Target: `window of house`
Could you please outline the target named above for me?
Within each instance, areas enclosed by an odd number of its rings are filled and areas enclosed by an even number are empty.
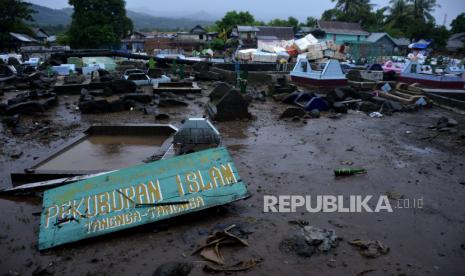
[[[360,35],[357,35],[357,41],[360,41]]]
[[[336,34],[333,34],[333,41],[336,41]]]

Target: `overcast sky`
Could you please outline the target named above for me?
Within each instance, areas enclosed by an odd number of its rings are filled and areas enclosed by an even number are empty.
[[[219,17],[227,11],[232,10],[249,10],[257,19],[267,21],[273,18],[286,18],[289,16],[293,16],[303,21],[308,16],[319,18],[324,10],[332,8],[335,4],[329,0],[289,0],[285,1],[279,0],[173,0],[169,1],[141,0],[127,0],[127,8],[136,11],[144,11],[147,13],[158,16],[166,16],[192,14],[200,11],[204,11],[214,16]],[[444,19],[445,14],[447,14],[447,25],[459,14],[465,11],[465,0],[436,0],[442,6],[436,9],[433,15],[436,17],[437,24],[442,24]],[[68,0],[28,0],[30,2],[56,9],[67,7]],[[378,8],[388,5],[389,0],[370,0]]]

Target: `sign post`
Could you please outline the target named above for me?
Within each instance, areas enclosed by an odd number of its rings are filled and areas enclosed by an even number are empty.
[[[239,176],[237,171],[229,154],[225,148],[221,147],[123,169],[107,174],[84,180],[46,191],[44,195],[39,238],[39,250],[45,249],[60,245],[125,229],[232,202],[248,196],[246,186]]]

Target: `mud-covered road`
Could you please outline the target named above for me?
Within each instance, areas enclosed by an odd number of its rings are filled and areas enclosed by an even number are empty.
[[[277,119],[286,106],[269,101],[262,103],[252,103],[251,112],[257,119],[249,121],[215,123],[251,195],[248,199],[225,206],[68,245],[42,252],[37,251],[37,244],[41,204],[41,197],[16,197],[0,198],[0,275],[31,275],[34,271],[59,275],[152,275],[158,266],[171,261],[192,263],[194,267],[190,275],[203,275],[203,258],[191,254],[206,238],[211,231],[235,224],[242,229],[250,246],[221,249],[226,262],[232,264],[253,258],[259,262],[255,268],[237,274],[262,275],[370,275],[465,275],[465,141],[456,133],[441,133],[427,128],[442,116],[451,117],[459,122],[458,129],[465,129],[465,116],[436,108],[410,113],[396,113],[392,116],[373,119],[362,113],[353,112],[334,119],[324,113],[321,118],[295,122]],[[132,111],[102,115],[82,115],[73,108],[74,97],[59,96],[60,104],[41,117],[22,117],[22,123],[26,125],[46,125],[48,129],[24,135],[14,135],[4,125],[0,126],[0,187],[10,187],[9,171],[18,169],[65,143],[94,123],[155,123],[154,118],[139,111]],[[295,213],[263,213],[263,195],[372,195],[376,197],[388,194],[410,199],[423,199],[422,208],[394,208],[393,213],[307,213],[303,209]],[[306,258],[280,250],[280,243],[299,227],[288,222],[301,219],[318,228],[332,229],[344,240],[327,254],[322,253]],[[346,242],[354,239],[377,240],[390,249],[389,253],[373,259],[366,258]],[[171,119],[160,123],[171,123],[179,127],[183,118],[204,115],[198,102],[206,102],[206,97],[190,101],[190,106],[164,110],[171,115]],[[350,165],[367,169],[368,174],[335,179],[333,169]],[[396,207],[397,200],[391,199],[391,204]]]

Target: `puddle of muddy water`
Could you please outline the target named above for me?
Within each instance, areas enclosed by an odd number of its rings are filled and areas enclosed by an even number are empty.
[[[107,135],[91,135],[68,150],[37,167],[36,170],[52,170],[56,171],[63,170],[85,171],[108,170],[122,168],[138,164],[148,157],[154,154],[169,136],[139,136],[119,135],[115,136]]]

